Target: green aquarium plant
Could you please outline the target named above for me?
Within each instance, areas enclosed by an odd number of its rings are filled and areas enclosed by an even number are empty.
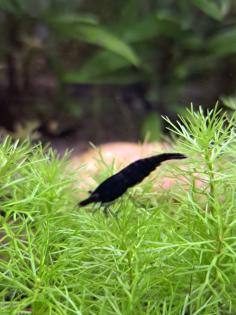
[[[236,310],[235,286],[236,278],[235,266],[236,256],[236,208],[235,193],[236,181],[235,158],[236,143],[235,136],[235,115],[226,115],[216,107],[212,110],[204,112],[200,107],[197,112],[192,108],[175,123],[165,118],[174,136],[175,149],[189,157],[184,162],[165,165],[161,168],[161,173],[153,173],[152,177],[132,189],[110,207],[112,214],[105,216],[99,207],[78,208],[76,205],[79,198],[71,187],[82,187],[80,180],[72,185],[74,180],[64,159],[60,159],[52,152],[45,152],[40,146],[32,147],[27,143],[20,144],[6,140],[0,145],[1,181],[1,206],[0,283],[0,309],[3,314],[123,314],[158,314],[162,315],[191,314],[234,314]],[[110,170],[102,160],[98,183],[110,175]],[[172,179],[173,185],[165,190],[158,185],[164,177]]]

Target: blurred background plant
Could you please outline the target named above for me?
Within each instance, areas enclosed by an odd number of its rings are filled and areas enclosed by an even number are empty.
[[[160,140],[162,128],[160,116],[164,114],[173,117],[189,103],[212,105],[222,96],[227,100],[235,94],[236,72],[236,3],[232,0],[182,0],[178,1],[170,0],[129,0],[116,2],[104,0],[98,2],[78,0],[69,1],[63,0],[0,0],[0,108],[1,112],[0,125],[9,131],[16,131],[18,125],[37,120],[38,124],[36,128],[44,138],[51,139],[59,137],[63,138],[70,134],[76,135],[76,141],[92,141],[98,143],[116,140],[141,140],[147,135],[150,141]]]

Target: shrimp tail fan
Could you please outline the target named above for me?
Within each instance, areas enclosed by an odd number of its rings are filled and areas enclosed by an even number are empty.
[[[128,186],[131,187],[135,185],[140,182],[147,176],[157,167],[163,162],[169,160],[178,159],[182,159],[186,158],[186,156],[180,153],[163,153],[165,154],[155,155],[147,158],[141,159],[131,164],[127,167],[121,171],[121,172],[126,179],[127,183]]]
[[[146,166],[146,170],[150,172],[154,170],[157,167],[163,162],[169,160],[182,159],[186,158],[186,156],[180,153],[162,153],[164,154],[156,155],[155,155],[151,157],[147,158],[143,160],[145,162]]]
[[[153,159],[156,163],[160,163],[165,161],[167,160],[180,159],[184,159],[187,157],[183,154],[179,153],[162,153],[164,154],[157,155],[150,158],[151,159]]]

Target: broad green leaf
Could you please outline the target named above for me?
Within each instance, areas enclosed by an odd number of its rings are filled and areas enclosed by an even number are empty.
[[[88,43],[97,45],[113,52],[123,57],[128,60],[131,64],[135,65],[139,65],[140,61],[138,57],[131,47],[115,35],[101,27],[97,25],[86,25],[82,23],[70,23],[54,21],[51,21],[51,24],[56,31],[61,35],[67,38],[80,40]]]
[[[223,19],[225,12],[224,8],[219,6],[215,1],[211,0],[191,0],[193,4],[197,7],[203,12],[207,15],[216,20],[220,21]]]
[[[187,79],[189,75],[191,76],[206,71],[211,71],[214,69],[218,58],[215,54],[203,53],[202,54],[198,54],[194,56],[193,55],[189,56],[188,56],[176,65],[177,66],[173,69],[175,75],[178,79],[179,80]]]
[[[171,16],[163,12],[158,12],[150,15],[146,18],[134,25],[130,28],[124,30],[124,36],[125,40],[129,43],[136,43],[145,41],[156,37],[160,35],[174,36],[174,37],[178,34],[182,33],[181,24],[175,19]]]
[[[209,49],[215,53],[216,54],[220,56],[228,55],[229,54],[236,53],[236,27],[235,27],[220,33],[211,38],[208,45]]]
[[[82,15],[76,14],[65,14],[63,15],[58,15],[55,17],[48,19],[48,23],[49,22],[53,24],[59,23],[57,24],[63,23],[68,25],[72,24],[73,25],[78,23],[82,24],[86,24],[97,25],[98,23],[98,18],[95,16],[91,14],[80,14]]]
[[[108,84],[106,85],[113,84],[124,85],[139,82],[142,80],[147,80],[147,78],[145,78],[144,74],[140,72],[134,72],[129,69],[130,68],[126,68],[124,69],[120,69],[116,71],[114,71],[110,73],[102,73],[98,76],[86,75],[84,72],[82,76],[78,70],[78,72],[74,71],[75,72],[68,72],[64,75],[63,80],[63,81],[68,83],[89,84]]]
[[[0,9],[1,9],[7,12],[17,14],[18,12],[19,11],[17,6],[13,1],[9,0],[0,0]]]
[[[66,73],[64,77],[65,81],[78,82],[89,82],[89,81],[111,73],[120,69],[130,67],[130,62],[126,59],[118,55],[117,55],[110,51],[100,51],[87,61],[82,67],[79,71],[74,72]]]
[[[145,40],[148,40],[155,37],[160,34],[160,29],[159,31],[157,20],[155,15],[152,15],[136,24],[133,25],[133,26],[126,30],[124,30],[124,37],[126,41],[130,43],[134,43],[141,42]]]
[[[112,51],[117,54],[125,58],[131,62],[129,63],[131,63],[137,66],[140,62],[138,57],[131,47],[111,33],[103,29],[98,27],[88,26],[82,26],[78,28],[78,36],[83,40],[87,42],[92,44],[96,44],[102,47]]]
[[[230,108],[232,110],[236,111],[236,96],[234,95],[230,96],[222,96],[221,99],[226,107]]]

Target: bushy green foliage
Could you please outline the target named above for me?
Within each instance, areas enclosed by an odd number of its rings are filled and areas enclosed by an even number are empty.
[[[167,118],[170,128],[178,137],[175,149],[188,156],[187,161],[162,166],[160,176],[169,176],[175,179],[177,184],[164,191],[153,187],[153,183],[159,181],[155,176],[136,187],[110,207],[113,214],[106,217],[100,208],[92,214],[93,206],[79,209],[75,207],[76,203],[69,188],[72,177],[63,171],[64,162],[57,159],[52,153],[48,154],[43,153],[41,147],[30,148],[28,144],[14,144],[7,140],[1,145],[0,155],[1,169],[1,208],[7,215],[1,218],[0,277],[1,314],[162,314],[207,314],[234,314],[236,310],[235,283],[236,279],[235,265],[236,257],[236,211],[235,190],[236,182],[235,159],[235,116],[229,118],[216,108],[204,114],[201,108],[197,113],[190,109],[187,115],[174,124]]]
[[[73,230],[73,212],[74,204],[71,186],[72,178],[65,170],[65,158],[60,161],[52,151],[45,152],[40,145],[32,148],[28,142],[18,143],[6,138],[0,148],[0,180],[1,184],[0,207],[2,216],[0,218],[0,294],[1,298],[0,307],[0,314],[20,314],[30,308],[33,314],[49,314],[50,306],[55,298],[53,294],[54,290],[60,295],[58,284],[63,285],[62,263],[60,261],[67,252],[69,238],[66,237],[67,231]],[[60,314],[56,310],[54,314]]]

